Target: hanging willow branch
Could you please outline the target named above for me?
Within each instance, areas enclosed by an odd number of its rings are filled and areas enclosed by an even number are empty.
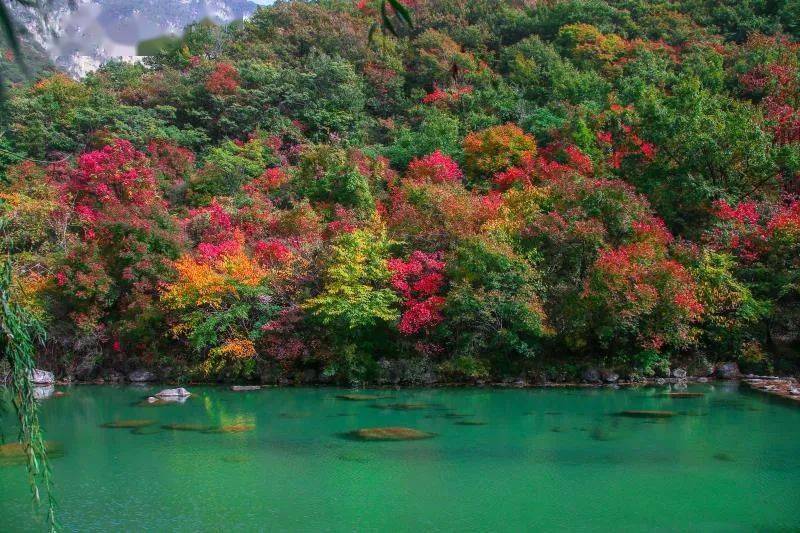
[[[19,440],[25,453],[30,484],[35,503],[41,503],[40,486],[44,489],[47,505],[47,517],[50,530],[54,532],[57,528],[55,516],[55,504],[52,494],[52,479],[34,393],[34,388],[30,380],[34,367],[35,342],[44,338],[44,331],[38,320],[15,302],[11,294],[12,269],[10,260],[6,259],[0,266],[0,357],[7,360],[11,368],[10,388],[13,406],[19,422]]]

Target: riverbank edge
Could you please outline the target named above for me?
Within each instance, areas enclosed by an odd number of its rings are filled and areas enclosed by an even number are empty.
[[[755,391],[791,401],[796,405],[800,406],[800,387],[796,378],[792,377],[760,376],[746,377],[741,380],[742,384]]]
[[[96,385],[161,386],[208,386],[225,387],[237,392],[247,392],[261,389],[307,387],[333,387],[345,390],[373,389],[378,390],[396,390],[422,388],[514,388],[518,389],[533,388],[608,388],[613,389],[639,387],[671,386],[678,390],[686,388],[690,384],[721,383],[735,383],[739,386],[744,386],[753,391],[788,400],[800,407],[800,387],[797,378],[789,376],[762,376],[750,374],[738,375],[730,378],[711,376],[651,377],[634,380],[617,379],[613,381],[557,381],[535,380],[529,381],[521,378],[498,381],[485,380],[378,383],[364,383],[350,386],[327,381],[297,381],[283,380],[273,383],[229,383],[197,381],[160,380],[147,371],[148,379],[134,380],[116,372],[107,378],[97,378],[90,380],[75,380],[55,379],[52,373],[35,369],[33,377],[45,376],[50,378],[41,381],[33,379],[34,385],[39,387]],[[0,387],[6,383],[4,376],[0,376]]]
[[[260,389],[315,387],[329,387],[350,390],[394,390],[428,388],[601,388],[643,387],[675,385],[679,387],[693,384],[712,384],[737,383],[746,385],[754,390],[776,394],[786,388],[786,394],[791,395],[790,384],[797,388],[797,379],[793,377],[763,376],[746,375],[739,378],[728,379],[712,377],[662,378],[648,378],[632,381],[622,379],[611,383],[605,382],[567,381],[562,382],[542,381],[507,380],[501,381],[482,380],[468,381],[448,381],[420,383],[366,383],[355,385],[349,385],[326,381],[303,382],[299,381],[284,381],[276,383],[266,383],[202,381],[153,380],[143,381],[131,381],[127,379],[55,380],[54,384],[60,386],[121,385],[136,386],[201,386],[222,387],[235,389],[239,388],[244,391]],[[800,389],[798,389],[797,401],[800,401]]]

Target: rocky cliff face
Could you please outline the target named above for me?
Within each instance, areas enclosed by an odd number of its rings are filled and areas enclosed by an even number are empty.
[[[44,48],[55,64],[77,78],[97,68],[106,61],[114,58],[131,59],[135,58],[137,42],[167,34],[180,34],[186,25],[207,18],[221,24],[250,16],[257,6],[248,0],[50,0],[41,11],[12,2],[13,14],[29,47]]]

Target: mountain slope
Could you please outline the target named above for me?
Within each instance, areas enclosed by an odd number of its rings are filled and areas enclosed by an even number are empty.
[[[136,45],[139,41],[167,34],[179,34],[187,24],[208,18],[220,24],[249,16],[257,6],[248,0],[105,0],[101,2],[88,0],[52,0],[46,10],[47,21],[35,9],[15,4],[13,8],[13,13],[28,47],[45,49],[54,63],[74,76],[79,77],[96,68],[110,58],[129,58],[135,56]]]

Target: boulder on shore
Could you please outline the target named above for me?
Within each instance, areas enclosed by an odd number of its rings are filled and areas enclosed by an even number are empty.
[[[600,375],[601,379],[606,383],[616,383],[620,378],[619,374],[613,371],[607,370],[601,370]]]
[[[672,371],[672,376],[675,378],[682,379],[686,379],[687,377],[687,373],[686,369],[681,368],[677,368]]]
[[[124,375],[117,371],[112,369],[104,371],[102,378],[104,382],[115,383],[122,383],[125,379]]]
[[[587,368],[582,372],[581,377],[584,382],[591,383],[598,383],[602,382],[600,372],[597,368]]]
[[[737,362],[726,362],[722,363],[716,367],[716,377],[720,379],[724,379],[728,380],[737,379],[741,377],[741,373],[738,366]]]
[[[132,371],[128,374],[127,378],[130,382],[137,383],[143,383],[153,381],[155,381],[155,376],[152,372],[145,370],[140,369]]]
[[[38,369],[34,369],[31,373],[29,378],[31,382],[36,385],[50,385],[55,383],[55,378],[54,373],[49,371]]]
[[[169,389],[165,389],[155,394],[155,397],[163,399],[180,398],[184,398],[188,397],[192,394],[184,388],[180,387],[179,388]]]

